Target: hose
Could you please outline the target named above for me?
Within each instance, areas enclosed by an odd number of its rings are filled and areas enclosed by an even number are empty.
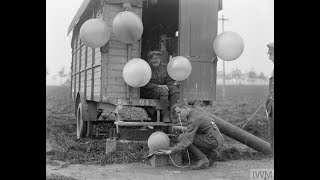
[[[186,168],[190,166],[190,158],[188,149],[187,148],[188,160],[189,162],[187,166],[179,166],[176,164],[175,163],[171,157],[169,153],[169,157],[174,165],[177,167],[182,168]],[[178,114],[178,118],[180,122],[181,127],[183,128],[180,116],[180,114]],[[185,133],[185,132],[182,128],[183,133]]]

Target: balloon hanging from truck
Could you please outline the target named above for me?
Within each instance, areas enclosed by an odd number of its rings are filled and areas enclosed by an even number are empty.
[[[110,31],[107,24],[102,20],[100,19],[91,19],[89,20],[88,20],[84,23],[83,24],[80,29],[80,38],[85,45],[92,48],[97,48],[101,47],[107,43],[109,41],[110,37]]]
[[[124,80],[129,86],[134,87],[140,87],[144,86],[150,81],[151,77],[151,68],[149,64],[145,61],[141,59],[138,58],[134,58],[127,62],[123,69],[123,76]]]
[[[175,80],[178,81],[182,81],[186,79],[190,76],[192,70],[192,66],[189,60],[186,58],[182,56],[177,56],[173,58],[169,61],[169,62],[167,66],[167,70],[170,77]]]
[[[118,13],[113,20],[113,32],[117,38],[119,40],[124,43],[128,44],[133,43],[137,41],[141,38],[143,31],[143,24],[139,16],[134,13],[130,11],[123,11],[119,13]]]
[[[232,61],[240,57],[243,52],[244,48],[244,44],[243,40],[239,34],[231,31],[225,31],[217,36],[214,41],[213,46],[214,51],[216,55],[220,58],[225,61]]]

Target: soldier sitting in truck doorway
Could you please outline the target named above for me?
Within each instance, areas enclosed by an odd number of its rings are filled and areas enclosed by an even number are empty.
[[[223,143],[223,138],[218,127],[216,125],[208,112],[199,106],[189,106],[186,100],[181,100],[174,104],[172,108],[175,110],[174,116],[180,117],[181,123],[186,123],[187,127],[185,128],[184,133],[181,133],[178,138],[178,142],[175,146],[168,150],[161,150],[156,153],[158,155],[166,154],[164,155],[174,154],[185,149],[187,149],[194,154],[198,161],[189,168],[194,169],[202,169],[212,164],[215,159],[217,155],[216,149],[221,148]],[[209,158],[203,153],[205,151],[210,153],[208,153]]]
[[[162,56],[161,52],[157,51],[150,51],[147,56],[147,61],[150,65],[152,72],[151,78],[148,84],[140,88],[140,92],[141,98],[154,99],[160,99],[160,104],[162,109],[161,112],[163,119],[162,121],[168,123],[177,123],[174,119],[170,117],[170,112],[172,105],[176,103],[179,98],[179,87],[180,83],[174,80],[168,75],[167,68],[167,64],[161,62],[161,58]]]

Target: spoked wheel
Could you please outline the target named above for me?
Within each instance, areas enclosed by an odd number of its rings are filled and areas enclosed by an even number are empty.
[[[78,105],[77,112],[77,117],[76,115],[77,121],[77,139],[84,138],[86,136],[87,132],[87,121],[84,121],[83,118],[83,110],[82,103],[81,101]]]

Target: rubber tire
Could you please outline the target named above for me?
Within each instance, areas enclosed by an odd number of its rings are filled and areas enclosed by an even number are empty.
[[[87,121],[83,121],[83,114],[82,103],[81,101],[78,105],[77,112],[77,117],[76,115],[77,123],[77,139],[80,139],[85,137],[87,133]]]

